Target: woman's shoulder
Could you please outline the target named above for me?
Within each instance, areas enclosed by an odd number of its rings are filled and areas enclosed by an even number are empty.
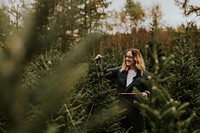
[[[113,67],[105,69],[104,68],[104,73],[110,74],[108,73],[112,74],[110,73],[118,75],[120,72],[121,66],[116,66],[118,67]]]
[[[105,69],[109,71],[110,70],[120,70],[121,68],[121,66],[116,66],[118,67],[112,67]]]

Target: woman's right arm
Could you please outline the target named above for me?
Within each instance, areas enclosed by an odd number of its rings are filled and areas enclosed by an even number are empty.
[[[105,76],[105,78],[109,79],[113,79],[117,78],[118,72],[120,68],[121,67],[117,67],[115,68],[104,69],[103,71]],[[102,57],[104,57],[100,54],[99,54],[95,57],[94,61],[95,59],[96,62],[101,61]],[[98,63],[97,64],[98,66]]]
[[[117,78],[120,67],[115,67],[117,68],[113,68],[105,69],[104,71],[105,77],[108,79],[116,79]]]

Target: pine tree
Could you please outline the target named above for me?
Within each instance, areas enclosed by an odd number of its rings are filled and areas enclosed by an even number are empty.
[[[194,114],[188,116],[183,119],[181,119],[184,114],[185,113],[189,103],[185,102],[186,103],[182,103],[178,101],[173,99],[165,86],[162,85],[162,82],[165,82],[171,78],[167,77],[163,78],[162,73],[163,75],[165,70],[163,68],[159,68],[159,73],[148,73],[149,81],[144,82],[150,89],[151,87],[151,95],[149,99],[145,99],[142,97],[138,97],[139,101],[139,102],[135,101],[135,105],[136,103],[143,111],[147,121],[147,131],[149,132],[158,133],[163,132],[161,133],[178,132],[184,133],[183,132],[187,133],[188,127],[191,121],[194,117]],[[168,63],[170,63],[170,60],[166,61],[163,62]]]
[[[104,78],[104,74],[99,70],[106,64],[112,65],[107,62],[111,62],[117,63],[112,59],[117,56],[109,56],[109,61],[105,59],[103,64],[99,62],[96,65],[93,60],[89,59],[90,65],[88,70],[88,74],[84,77],[77,83],[75,87],[76,91],[68,98],[66,100],[62,107],[57,115],[59,118],[61,117],[65,119],[59,124],[62,125],[67,122],[64,126],[60,128],[60,132],[66,131],[69,132],[83,132],[81,133],[89,132],[94,132],[98,133],[107,132],[118,132],[122,131],[119,122],[122,116],[119,114],[124,110],[120,110],[116,103],[116,94],[115,96],[116,91],[115,86],[111,85],[109,81]]]
[[[137,26],[139,22],[143,21],[145,16],[145,13],[143,9],[142,8],[141,4],[137,2],[129,0],[126,0],[126,3],[124,9],[121,13],[120,16],[121,14],[120,18],[121,16],[121,21],[125,23],[129,21],[131,22],[131,23],[128,28],[131,32],[135,27],[133,26]]]
[[[196,117],[192,124],[191,123],[190,131],[196,130],[200,130],[200,126],[199,128],[200,122],[199,114],[200,112],[200,99],[199,101],[200,95],[199,91],[200,85],[200,74],[199,63],[198,59],[194,56],[194,50],[191,44],[192,44],[189,28],[186,27],[185,32],[179,39],[174,51],[173,50],[174,57],[173,59],[174,63],[171,69],[171,73],[175,74],[174,75],[173,77],[169,82],[169,89],[172,96],[175,99],[182,103],[189,102],[189,108],[187,108],[187,110],[184,114],[183,118],[186,117],[193,112],[196,112]]]
[[[147,64],[149,71],[156,71],[156,70],[158,67],[159,61],[160,63],[162,59],[165,55],[164,50],[163,51],[161,43],[158,38],[159,26],[158,28],[159,24],[159,20],[161,16],[160,17],[159,6],[155,6],[152,10],[152,23],[150,29],[151,36],[151,40],[148,42],[147,49],[148,52],[147,53],[148,63],[147,61],[148,65]]]
[[[146,127],[147,132],[158,133],[162,132],[163,133],[175,132],[186,133],[188,132],[188,128],[191,121],[195,116],[193,114],[189,116],[184,119],[180,119],[186,111],[187,107],[188,107],[189,103],[181,103],[173,99],[170,95],[165,89],[166,88],[158,87],[154,85],[153,84],[151,94],[151,98],[147,100],[140,97],[137,99],[143,99],[138,101],[141,101],[139,102],[135,102],[143,111],[144,115],[146,119]]]
[[[70,50],[71,46],[72,46],[76,45],[80,38],[89,33],[93,33],[102,29],[98,28],[101,26],[101,20],[105,18],[106,14],[104,10],[107,8],[110,3],[104,0],[98,0],[100,1],[92,0],[78,0],[74,1],[70,0],[60,0],[56,6],[56,7],[49,19],[52,24],[53,25],[48,25],[50,30],[50,32],[54,32],[55,33],[55,37],[61,39],[62,45],[61,47],[62,51],[66,51]]]
[[[87,69],[87,64],[83,63],[84,64],[79,64],[82,62],[82,58],[79,58],[79,56],[83,56],[87,54],[92,51],[90,46],[95,42],[97,42],[94,44],[98,44],[99,39],[97,39],[98,35],[92,35],[94,36],[88,38],[85,40],[83,40],[83,44],[76,48],[75,48],[63,58],[62,62],[60,63],[52,70],[46,76],[42,75],[45,78],[39,78],[43,80],[41,80],[34,85],[34,90],[38,92],[37,94],[36,92],[38,102],[35,104],[39,107],[36,108],[37,111],[32,112],[28,118],[29,118],[30,125],[24,124],[19,126],[18,128],[18,132],[36,132],[50,130],[50,128],[54,128],[55,126],[50,124],[52,120],[53,121],[56,121],[57,112],[66,97],[70,97],[74,92],[73,86],[85,72]],[[65,104],[63,104],[63,107],[66,112],[66,108],[71,111],[71,105]],[[48,68],[43,64],[40,65],[42,66],[37,69],[42,69],[43,65],[44,69]],[[46,63],[41,59],[43,61],[37,62],[40,63]],[[73,107],[76,106],[73,103]],[[96,38],[95,41],[92,39]],[[61,112],[63,111],[62,109]]]
[[[169,93],[168,89],[165,84],[171,81],[169,80],[173,77],[172,73],[167,74],[164,72],[168,72],[171,67],[173,55],[169,55],[168,57],[164,56],[161,59],[159,56],[159,52],[156,46],[157,46],[157,41],[152,41],[152,46],[154,46],[153,49],[149,49],[149,52],[148,50],[150,56],[154,62],[153,69],[151,69],[150,73],[149,71],[147,76],[149,80],[143,82],[151,89],[151,94],[149,99],[146,99],[140,96],[138,96],[138,101],[134,101],[134,103],[138,105],[142,109],[147,121],[147,132],[160,133],[178,132],[183,133],[187,133],[188,127],[191,121],[194,117],[194,114],[190,113],[188,116],[183,119],[181,119],[186,111],[187,107],[188,107],[189,103],[185,101],[185,102],[182,103],[177,100],[173,99],[173,94],[171,97],[171,93]]]

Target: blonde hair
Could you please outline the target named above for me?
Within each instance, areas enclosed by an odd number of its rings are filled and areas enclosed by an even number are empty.
[[[130,51],[132,52],[130,53],[132,53],[135,64],[135,66],[137,69],[137,74],[138,72],[141,76],[143,74],[146,68],[145,69],[145,64],[142,56],[139,50],[135,48],[131,48],[127,50],[126,53]],[[123,59],[122,66],[120,70],[120,72],[125,71],[126,71],[130,68],[127,66],[126,65],[126,59],[124,55]]]

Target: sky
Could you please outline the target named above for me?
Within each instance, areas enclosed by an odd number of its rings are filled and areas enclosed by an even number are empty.
[[[141,3],[142,7],[147,10],[150,10],[153,4],[159,4],[161,8],[161,10],[163,14],[162,24],[165,26],[169,26],[176,27],[182,24],[182,23],[186,24],[188,22],[192,20],[192,21],[197,22],[197,24],[200,28],[200,17],[195,17],[197,16],[193,15],[188,18],[184,17],[183,15],[183,11],[176,5],[175,4],[174,0],[134,0],[136,1],[140,3]],[[121,10],[125,4],[126,0],[112,0],[112,4],[110,8],[114,10]],[[200,0],[192,0],[193,4],[198,5],[200,5]],[[146,23],[147,25],[149,24],[147,23]]]
[[[188,22],[192,21],[196,22],[198,27],[200,27],[200,16],[198,17],[197,17],[194,15],[193,15],[188,18],[183,16],[183,10],[182,10],[176,5],[175,4],[174,0],[133,0],[140,3],[141,3],[142,7],[147,11],[151,11],[149,10],[151,9],[153,4],[159,4],[161,8],[161,10],[163,14],[163,18],[160,25],[168,27],[172,27],[176,28],[176,27],[181,25],[182,23],[185,24]],[[115,10],[119,11],[124,7],[126,0],[111,0],[112,2],[112,3],[109,10]],[[192,4],[199,6],[200,4],[200,0],[189,0],[193,3]],[[145,23],[144,24],[145,27],[149,27],[150,22],[151,21],[147,19]],[[0,0],[0,3],[4,3],[8,0]],[[25,0],[28,1],[32,1],[30,0]],[[18,1],[20,0],[15,0]]]

